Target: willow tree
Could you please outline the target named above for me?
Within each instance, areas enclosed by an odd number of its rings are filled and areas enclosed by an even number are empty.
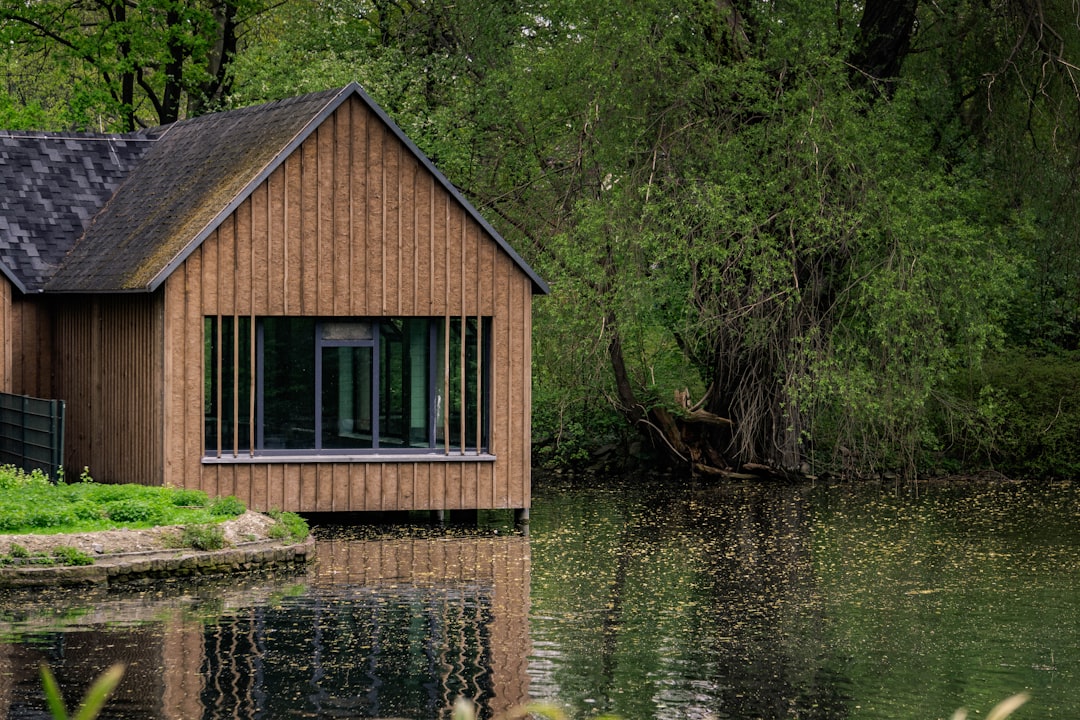
[[[582,1],[546,4],[519,47],[517,72],[505,99],[509,122],[487,187],[473,186],[530,250],[556,290],[538,327],[541,382],[583,393],[601,394],[671,462],[702,472],[799,472],[811,464],[855,471],[917,468],[922,453],[937,446],[935,420],[972,428],[984,420],[981,408],[948,395],[946,379],[1001,342],[1005,313],[1025,264],[1020,251],[1035,232],[1027,206],[1002,197],[991,176],[995,149],[975,117],[993,93],[983,65],[1040,40],[1029,26],[994,33],[977,4],[922,8],[913,2],[821,5],[720,2],[640,3],[617,9]],[[1001,3],[993,13],[1016,18],[1016,5]],[[979,21],[964,34],[948,36],[973,15]],[[608,382],[583,388],[574,379],[602,377]]]

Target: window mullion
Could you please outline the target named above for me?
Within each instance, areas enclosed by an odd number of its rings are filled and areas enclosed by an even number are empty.
[[[482,378],[482,373],[484,366],[482,348],[482,318],[479,314],[476,318],[476,425],[476,451],[478,455],[481,453],[482,441],[482,420],[484,415],[482,403],[482,391],[483,387]]]
[[[255,377],[253,383],[255,390],[254,436],[255,448],[261,451],[265,446],[265,414],[264,373],[265,368],[264,355],[264,328],[261,318],[257,322],[253,316],[252,320],[255,328]]]
[[[381,379],[381,323],[375,321],[373,327],[372,376],[371,380],[372,388],[372,416],[371,420],[372,430],[372,448],[377,450],[380,446],[380,423],[382,386]]]
[[[216,457],[222,457],[222,450],[223,404],[223,316],[219,313],[216,317],[215,329],[216,339],[215,345],[216,365],[215,371],[216,378]]]
[[[322,361],[323,351],[322,322],[315,322],[315,339],[314,343],[315,361],[314,401],[315,405],[314,420],[314,442],[315,450],[321,450],[322,446],[323,384],[323,372]]]

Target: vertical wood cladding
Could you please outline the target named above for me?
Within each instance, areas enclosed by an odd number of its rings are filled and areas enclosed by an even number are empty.
[[[166,281],[164,295],[165,449],[164,481],[217,494],[236,494],[253,508],[311,511],[345,511],[529,507],[530,501],[530,329],[532,286],[531,280],[363,102],[355,98],[344,104],[303,142]],[[433,462],[266,464],[203,464],[203,318],[215,316],[491,316],[490,446],[495,462]]]
[[[22,295],[5,280],[1,281],[5,289],[0,298],[0,330],[3,334],[3,366],[0,370],[3,391],[51,399],[51,378],[53,361],[52,324],[48,310],[49,304],[38,298],[30,298]]]
[[[57,353],[50,396],[66,401],[67,427],[65,442],[65,466],[76,475],[86,466],[98,481],[149,484],[162,484],[163,411],[162,394],[163,387],[161,330],[162,294],[147,295],[77,296],[52,300]]]

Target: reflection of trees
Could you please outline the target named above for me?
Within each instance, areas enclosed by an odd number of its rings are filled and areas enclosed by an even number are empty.
[[[580,493],[552,501],[557,504],[580,503],[581,507],[556,511],[556,527],[537,529],[533,543],[557,536],[558,546],[536,550],[552,564],[533,573],[534,602],[543,618],[533,618],[533,641],[549,650],[531,670],[536,688],[559,696],[582,712],[611,711],[625,717],[697,717],[707,714],[738,717],[841,717],[846,713],[827,659],[819,658],[821,633],[810,557],[808,509],[803,498],[791,488],[723,488],[697,492],[624,487],[617,493]]]

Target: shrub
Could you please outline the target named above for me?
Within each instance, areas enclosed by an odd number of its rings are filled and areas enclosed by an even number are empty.
[[[75,566],[90,565],[94,563],[94,559],[89,555],[83,551],[77,548],[69,546],[58,546],[52,550],[53,556],[58,563],[62,565],[71,565]]]
[[[284,539],[289,537],[298,542],[308,537],[310,531],[307,522],[297,513],[272,510],[267,514],[278,522],[270,528],[269,536],[274,539]]]
[[[182,532],[180,541],[182,546],[204,551],[222,549],[226,544],[222,527],[212,524],[197,524],[185,526]]]
[[[246,507],[239,499],[234,496],[228,496],[217,499],[211,504],[209,510],[212,516],[238,516],[246,512]]]
[[[103,509],[84,500],[79,500],[72,504],[70,508],[71,513],[79,520],[98,520],[104,518]]]
[[[38,529],[51,528],[71,523],[76,520],[75,514],[65,507],[34,507],[26,511],[23,517],[24,524],[28,527]]]
[[[1010,475],[1028,477],[1062,477],[1071,478],[1080,476],[1080,445],[1076,441],[1076,428],[1080,426],[1080,353],[1036,357],[1017,353],[999,358],[987,366],[986,379],[993,391],[992,398],[997,419],[996,437],[989,451],[990,458],[998,469]]]
[[[7,490],[31,487],[47,487],[53,485],[48,477],[40,469],[28,473],[11,465],[2,465],[0,469],[0,490]]]
[[[151,523],[156,522],[162,518],[164,514],[162,508],[146,500],[132,499],[124,499],[106,503],[104,510],[109,519],[115,522],[126,523]]]
[[[173,492],[171,501],[174,506],[181,507],[205,507],[208,502],[208,497],[206,493],[200,490],[186,489],[178,489]]]
[[[9,550],[10,556],[14,558],[29,558],[30,554],[27,548],[17,543],[11,543]]]

